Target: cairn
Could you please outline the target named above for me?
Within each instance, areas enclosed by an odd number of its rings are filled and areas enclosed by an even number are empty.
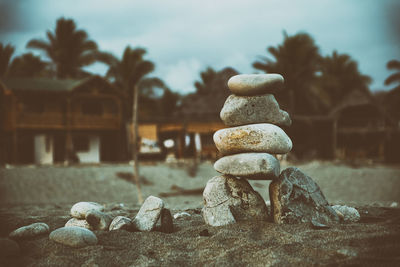
[[[228,86],[232,93],[225,102],[220,114],[221,119],[229,128],[221,129],[214,134],[214,141],[222,157],[214,163],[214,169],[222,174],[209,180],[203,193],[204,203],[202,214],[206,223],[213,226],[220,226],[247,220],[268,220],[269,216],[265,202],[259,193],[254,190],[247,180],[272,180],[269,189],[272,218],[275,223],[289,223],[310,222],[320,227],[335,222],[339,220],[335,211],[330,207],[318,185],[308,176],[295,167],[288,168],[280,173],[280,163],[277,158],[276,154],[287,154],[292,148],[292,141],[280,127],[288,127],[292,123],[289,114],[281,109],[273,94],[283,86],[284,78],[278,74],[245,74],[231,77],[228,82]]]
[[[203,194],[205,205],[203,209],[203,216],[207,224],[215,226],[225,225],[243,220],[264,220],[268,218],[267,208],[263,199],[248,183],[247,179],[266,180],[276,180],[280,174],[280,164],[275,155],[288,153],[292,147],[292,141],[279,126],[291,126],[291,120],[288,113],[280,109],[279,105],[272,93],[282,87],[284,80],[280,74],[264,74],[260,75],[235,75],[228,82],[228,86],[233,94],[228,97],[221,111],[220,116],[225,125],[231,127],[217,131],[214,135],[214,141],[218,150],[224,156],[215,162],[214,168],[222,174],[211,179],[207,184]]]

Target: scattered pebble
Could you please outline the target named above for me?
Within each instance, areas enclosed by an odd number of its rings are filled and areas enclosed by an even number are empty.
[[[34,223],[30,225],[19,228],[15,230],[9,234],[9,237],[13,239],[17,239],[30,238],[45,234],[49,232],[49,227],[46,223],[42,223],[38,222],[40,223]]]
[[[91,210],[89,211],[88,211],[85,218],[88,223],[92,226],[94,230],[108,230],[109,227],[112,220],[112,217],[110,216],[109,215],[97,210]]]
[[[65,227],[70,227],[72,226],[85,228],[91,230],[93,230],[93,228],[85,219],[81,219],[71,218],[70,221],[69,219],[65,225]]]
[[[317,230],[328,229],[331,227],[325,224],[320,223],[317,221],[312,219],[311,222],[312,228]]]
[[[392,208],[397,208],[398,207],[398,203],[396,202],[392,202],[390,206]]]
[[[157,197],[153,196],[149,196],[144,202],[134,220],[133,221],[134,224],[139,231],[152,231],[154,228],[161,214],[161,210],[164,208],[164,204],[163,200]]]
[[[109,231],[116,230],[120,230],[118,229],[125,230],[129,230],[131,226],[132,222],[133,221],[129,218],[124,216],[118,216],[114,218],[110,224],[109,229]]]
[[[209,229],[205,229],[199,232],[199,236],[202,236],[207,237],[211,236],[211,235],[208,230]]]
[[[54,241],[65,245],[77,248],[97,244],[98,241],[96,235],[91,231],[87,229],[80,227],[62,227],[51,232],[49,238]]]
[[[72,217],[79,219],[85,219],[86,215],[87,212],[91,210],[104,211],[104,207],[101,205],[97,203],[93,202],[78,202],[72,206],[70,213]]]
[[[335,205],[331,207],[338,213],[338,212],[342,214],[344,223],[345,222],[358,222],[360,219],[360,215],[358,211],[355,208],[344,205]]]
[[[185,212],[180,212],[173,215],[174,219],[181,219],[187,217],[191,217],[191,215],[189,213]]]

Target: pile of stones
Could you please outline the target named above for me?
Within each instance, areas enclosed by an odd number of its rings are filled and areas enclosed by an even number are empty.
[[[287,127],[291,125],[291,119],[288,113],[280,109],[279,105],[273,94],[275,92],[283,87],[284,79],[280,74],[244,74],[231,77],[228,82],[228,87],[233,94],[228,97],[220,113],[220,117],[228,128],[217,131],[214,135],[214,142],[222,157],[214,163],[214,169],[222,174],[209,180],[203,193],[204,203],[202,214],[206,223],[213,226],[225,225],[245,220],[266,220],[270,218],[266,204],[258,192],[253,189],[247,180],[251,179],[262,180],[273,180],[270,184],[270,198],[272,218],[277,223],[313,222],[317,224],[328,224],[339,221],[336,213],[329,205],[318,186],[312,179],[296,168],[289,168],[280,173],[280,164],[276,156],[278,154],[287,154],[292,148],[292,141],[280,127]]]

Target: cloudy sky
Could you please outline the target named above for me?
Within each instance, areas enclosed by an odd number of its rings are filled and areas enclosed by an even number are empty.
[[[385,67],[388,60],[400,57],[400,43],[396,39],[388,17],[398,1],[394,0],[215,0],[113,0],[0,0],[0,42],[16,45],[16,55],[27,52],[25,45],[31,38],[45,38],[45,30],[54,30],[56,19],[62,16],[74,19],[80,29],[86,30],[91,38],[97,42],[101,50],[109,51],[120,57],[127,44],[133,47],[143,47],[147,49],[147,58],[156,63],[154,75],[163,79],[173,90],[185,93],[194,91],[193,82],[199,79],[199,73],[209,65],[217,70],[230,66],[242,73],[253,73],[257,71],[250,65],[261,55],[267,55],[266,46],[276,46],[282,42],[284,29],[290,36],[303,30],[313,36],[323,55],[331,54],[333,50],[351,55],[359,64],[360,70],[373,78],[371,90],[390,89],[383,85],[383,81],[390,73]],[[105,73],[105,66],[98,64],[90,69],[100,73]]]

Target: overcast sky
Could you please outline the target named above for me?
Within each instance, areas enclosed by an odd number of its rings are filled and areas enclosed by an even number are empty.
[[[172,90],[186,93],[194,90],[193,82],[200,79],[198,74],[208,66],[218,70],[229,65],[242,73],[255,73],[252,64],[260,55],[267,55],[266,47],[282,44],[284,30],[290,35],[303,31],[313,36],[323,55],[331,54],[333,50],[349,54],[358,62],[361,72],[374,78],[370,89],[390,89],[383,85],[383,81],[391,73],[385,68],[388,60],[400,57],[399,43],[394,36],[388,17],[388,13],[398,1],[394,0],[247,0],[240,1],[230,0],[113,0],[0,0],[0,9],[7,10],[8,16],[1,17],[0,42],[16,45],[16,55],[27,52],[25,45],[31,38],[45,38],[45,30],[54,30],[56,19],[62,16],[74,19],[79,28],[87,31],[90,38],[97,42],[101,50],[109,51],[120,57],[126,45],[147,48],[147,58],[156,63],[156,70],[153,74],[164,80]],[[99,64],[90,69],[103,74],[106,67]]]

